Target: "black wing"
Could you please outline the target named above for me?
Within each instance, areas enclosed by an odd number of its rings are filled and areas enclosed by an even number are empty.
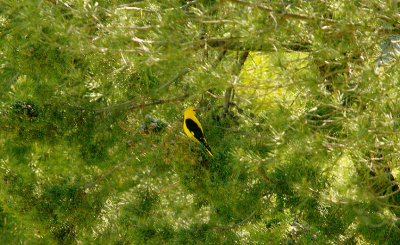
[[[206,147],[212,157],[211,149],[207,143],[204,137],[204,135],[201,129],[194,121],[190,119],[186,119],[185,122],[187,127],[189,131],[193,133],[195,138],[197,139]]]
[[[191,119],[186,119],[185,122],[187,127],[189,131],[193,133],[195,138],[199,140],[202,143],[204,143],[204,135],[200,127]]]

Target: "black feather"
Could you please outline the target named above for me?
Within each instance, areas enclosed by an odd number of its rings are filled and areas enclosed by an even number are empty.
[[[191,119],[186,119],[185,122],[187,127],[189,131],[193,133],[194,137],[200,141],[201,143],[205,142],[204,139],[204,135],[200,127]]]
[[[211,149],[207,143],[204,136],[203,132],[199,126],[191,119],[190,120],[189,118],[185,120],[186,126],[190,132],[192,132],[195,138],[206,147],[209,152],[211,152]]]

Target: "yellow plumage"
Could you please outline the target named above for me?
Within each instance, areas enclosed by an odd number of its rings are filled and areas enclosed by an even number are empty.
[[[207,142],[204,135],[203,129],[200,122],[199,121],[195,116],[196,110],[194,107],[190,106],[185,110],[184,115],[184,120],[183,127],[184,131],[189,138],[199,143],[203,144],[210,155],[213,156],[212,152],[211,154],[211,149],[207,143]]]

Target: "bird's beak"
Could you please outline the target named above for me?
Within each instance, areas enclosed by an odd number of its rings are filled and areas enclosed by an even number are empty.
[[[197,108],[195,108],[194,111],[197,111]]]

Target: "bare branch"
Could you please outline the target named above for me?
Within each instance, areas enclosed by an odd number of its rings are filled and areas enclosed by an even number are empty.
[[[218,56],[214,62],[213,61],[212,67],[215,68],[222,60],[226,54],[227,51],[226,50],[222,50],[218,55]]]
[[[141,104],[137,105],[129,106],[131,107],[127,108],[133,110],[134,109],[146,107],[155,105],[169,103],[178,101],[183,100],[189,96],[189,94],[186,94],[172,99],[164,100],[160,100],[150,103]]]
[[[196,48],[200,48],[204,47],[205,44],[209,45],[211,43],[218,42],[216,43],[221,42],[223,43],[228,42],[242,38],[243,37],[237,36],[239,37],[209,37],[206,39],[202,39],[194,41],[192,41],[180,44],[184,47],[188,47],[192,48],[192,47]]]
[[[198,22],[205,24],[218,24],[231,23],[238,24],[239,22],[231,20],[201,20]]]
[[[128,100],[130,101],[127,101],[123,103],[107,107],[97,108],[94,109],[86,108],[83,109],[98,111],[105,111],[110,110],[123,109],[123,107],[125,107],[129,106],[137,101],[132,100]]]
[[[151,29],[161,27],[158,25],[149,25],[145,26],[105,26],[101,28],[106,29],[127,29],[144,30],[149,30]]]
[[[183,76],[189,72],[189,69],[185,69],[183,70],[178,74],[166,83],[154,91],[154,95],[155,94],[166,88],[174,82],[176,81]]]
[[[106,107],[98,108],[92,109],[94,108],[88,108],[77,105],[74,106],[77,107],[82,110],[89,110],[99,112],[114,110],[123,109],[128,109],[132,110],[134,109],[146,107],[156,105],[174,102],[178,101],[183,100],[189,96],[189,94],[186,94],[181,96],[170,99],[164,100],[158,100],[153,102],[140,104],[135,104],[135,101],[132,100],[124,102],[120,104],[115,105]]]
[[[139,2],[134,2],[126,4],[122,4],[117,7],[118,8],[129,7],[142,4],[146,3],[143,1],[137,1]]]
[[[234,87],[232,84],[231,86],[227,88],[225,92],[225,96],[224,105],[223,104],[224,112],[222,112],[226,115],[229,111],[229,106],[230,106],[234,96]],[[239,74],[249,54],[249,51],[244,51],[240,56],[238,61],[236,65],[234,65],[233,70],[233,74],[235,74],[235,79],[239,78],[238,77],[237,75]]]
[[[316,18],[304,15],[298,14],[287,13],[283,13],[274,9],[261,5],[255,3],[243,1],[244,0],[225,0],[227,1],[240,4],[242,5],[249,6],[255,8],[271,13],[275,14],[283,18],[291,19],[306,20],[318,20],[323,21],[329,23],[335,23],[337,22],[331,19],[321,18]]]
[[[244,224],[245,223],[251,218],[253,217],[256,212],[257,211],[253,211],[250,215],[243,220],[236,224],[229,226],[220,226],[217,228],[224,230],[229,230],[237,227]]]
[[[225,91],[225,96],[224,103],[223,107],[224,109],[223,113],[226,114],[227,114],[229,110],[229,106],[231,101],[233,86],[229,86]]]
[[[119,10],[134,10],[143,12],[148,13],[155,13],[167,11],[179,9],[184,9],[189,7],[197,2],[199,0],[194,0],[192,1],[187,3],[181,6],[172,8],[163,9],[158,11],[156,10],[145,9],[137,7],[132,6],[132,4],[126,5],[122,5],[117,8]],[[143,3],[145,2],[141,2],[139,3]]]
[[[17,72],[12,78],[12,80],[11,78],[7,85],[7,88],[11,86],[18,78],[20,74],[20,72]]]
[[[126,7],[121,7],[116,9],[119,10],[133,10],[142,12],[147,13],[156,13],[159,11],[147,9],[137,7],[127,6]]]
[[[216,39],[212,40],[207,40],[207,44],[211,47],[215,48],[219,48],[227,50],[246,51],[271,51],[275,50],[274,46],[272,44],[268,43],[263,43],[261,44],[257,43],[251,44],[253,43],[247,43],[238,41],[224,40],[219,40]],[[306,52],[310,51],[310,44],[308,43],[283,43],[279,45],[285,49],[287,49],[293,51],[301,51]]]
[[[101,52],[113,52],[122,53],[120,52],[129,53],[144,53],[149,54],[152,53],[147,50],[142,49],[144,48],[130,49],[118,49],[114,48],[98,47],[94,45],[92,45],[92,48]],[[79,52],[90,52],[89,49],[87,50],[82,50]]]
[[[84,186],[83,189],[87,189],[91,187],[107,177],[108,176],[114,172],[118,169],[120,168],[133,159],[136,156],[132,156],[130,157],[121,163],[115,166],[108,171],[104,174],[99,177],[95,180]]]
[[[257,166],[256,170],[263,178],[264,179],[266,183],[270,183],[271,182],[267,175],[258,167]]]
[[[246,51],[244,52],[240,55],[238,63],[236,68],[237,70],[236,69],[236,74],[239,74],[249,54],[249,51]]]
[[[213,127],[220,128],[224,130],[229,130],[234,132],[238,134],[241,134],[246,136],[255,138],[265,140],[270,140],[273,138],[271,137],[267,137],[259,136],[252,134],[249,133],[244,131],[239,130],[233,127],[228,128],[219,126],[211,126]]]
[[[156,192],[159,193],[159,194],[171,189],[177,186],[178,186],[178,184],[180,183],[177,182],[173,183],[169,185],[159,188]]]
[[[198,0],[194,0],[190,2],[189,2],[186,4],[179,7],[165,9],[164,11],[168,10],[183,9],[187,8],[196,3]]]

